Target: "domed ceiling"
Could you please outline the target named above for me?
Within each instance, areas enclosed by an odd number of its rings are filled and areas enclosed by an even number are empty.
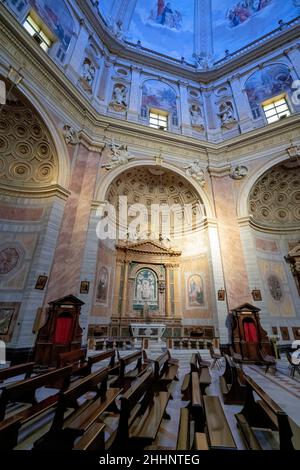
[[[280,20],[287,22],[300,15],[300,0],[169,0],[138,0],[134,3],[130,0],[124,0],[127,4],[130,18],[121,27],[123,38],[127,41],[137,45],[139,40],[143,47],[157,53],[166,55],[179,60],[183,57],[189,63],[195,62],[195,56],[208,57],[212,55],[214,61],[223,58],[226,51],[232,53],[267,34],[277,28]],[[105,20],[109,23],[113,23],[117,16],[116,2],[109,0],[102,0],[99,6],[100,12]],[[129,9],[135,4],[134,8]]]
[[[286,228],[300,228],[300,163],[286,162],[275,166],[262,175],[258,180],[252,190],[249,197],[249,210],[253,217],[254,221],[261,225],[284,230]]]

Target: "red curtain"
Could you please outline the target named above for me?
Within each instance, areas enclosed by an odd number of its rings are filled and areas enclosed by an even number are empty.
[[[257,330],[255,324],[251,322],[244,322],[244,328],[245,338],[246,342],[258,342]]]
[[[72,318],[70,317],[59,317],[58,319],[57,317],[56,328],[54,338],[54,343],[58,344],[67,343],[69,342],[71,338],[72,322]]]

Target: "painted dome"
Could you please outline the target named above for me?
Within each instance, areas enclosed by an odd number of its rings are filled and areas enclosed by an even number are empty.
[[[118,1],[102,0],[99,5],[100,13],[104,20],[111,28],[119,30],[119,36],[130,45],[141,47],[149,52],[205,67],[211,65],[262,38],[277,29],[279,33],[290,22],[300,15],[300,0],[166,0],[123,0],[121,8],[117,8]]]

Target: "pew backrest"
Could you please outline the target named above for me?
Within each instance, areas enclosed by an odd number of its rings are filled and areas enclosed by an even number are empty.
[[[109,367],[114,367],[115,363],[115,351],[114,349],[112,350],[108,350],[88,357],[88,362],[90,369],[91,369],[93,365],[106,359],[110,359]]]
[[[135,367],[139,370],[140,369],[142,365],[143,355],[142,351],[138,351],[122,358],[120,358],[120,376],[123,377],[124,377],[126,368],[128,365],[136,361],[137,362],[137,366]]]
[[[62,367],[71,364],[83,363],[86,362],[85,354],[84,350],[80,349],[72,351],[59,354],[59,363],[60,367]]]
[[[70,379],[72,371],[72,366],[68,366],[39,375],[35,377],[7,385],[8,386],[3,387],[0,399],[0,420],[4,419],[7,404],[11,402],[18,402],[29,403],[33,405],[37,403],[36,397],[35,396],[36,390],[42,387],[53,386],[61,390],[66,390],[70,383]]]
[[[25,374],[25,378],[29,378],[31,376],[33,369],[35,365],[35,362],[28,362],[30,363],[26,363],[13,366],[2,369],[0,369],[0,382],[2,382],[7,379],[10,378]]]

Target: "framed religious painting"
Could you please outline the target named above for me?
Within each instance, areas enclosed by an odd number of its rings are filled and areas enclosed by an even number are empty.
[[[281,334],[283,342],[284,341],[288,341],[290,340],[290,336],[289,332],[288,327],[280,327]]]
[[[225,301],[225,296],[226,294],[224,289],[220,289],[219,291],[218,289],[218,301]]]
[[[296,340],[300,340],[300,327],[293,327],[292,329],[295,341]]]
[[[0,339],[7,342],[11,341],[12,336],[14,327],[16,322],[20,307],[20,303],[0,302]]]
[[[252,296],[254,301],[262,301],[262,297],[261,292],[259,289],[253,289],[252,292]]]
[[[40,275],[37,280],[36,282],[35,289],[40,290],[44,290],[45,287],[48,279],[49,278],[45,275]]]
[[[88,281],[82,281],[80,285],[80,293],[83,294],[88,294],[89,290],[90,282]]]

